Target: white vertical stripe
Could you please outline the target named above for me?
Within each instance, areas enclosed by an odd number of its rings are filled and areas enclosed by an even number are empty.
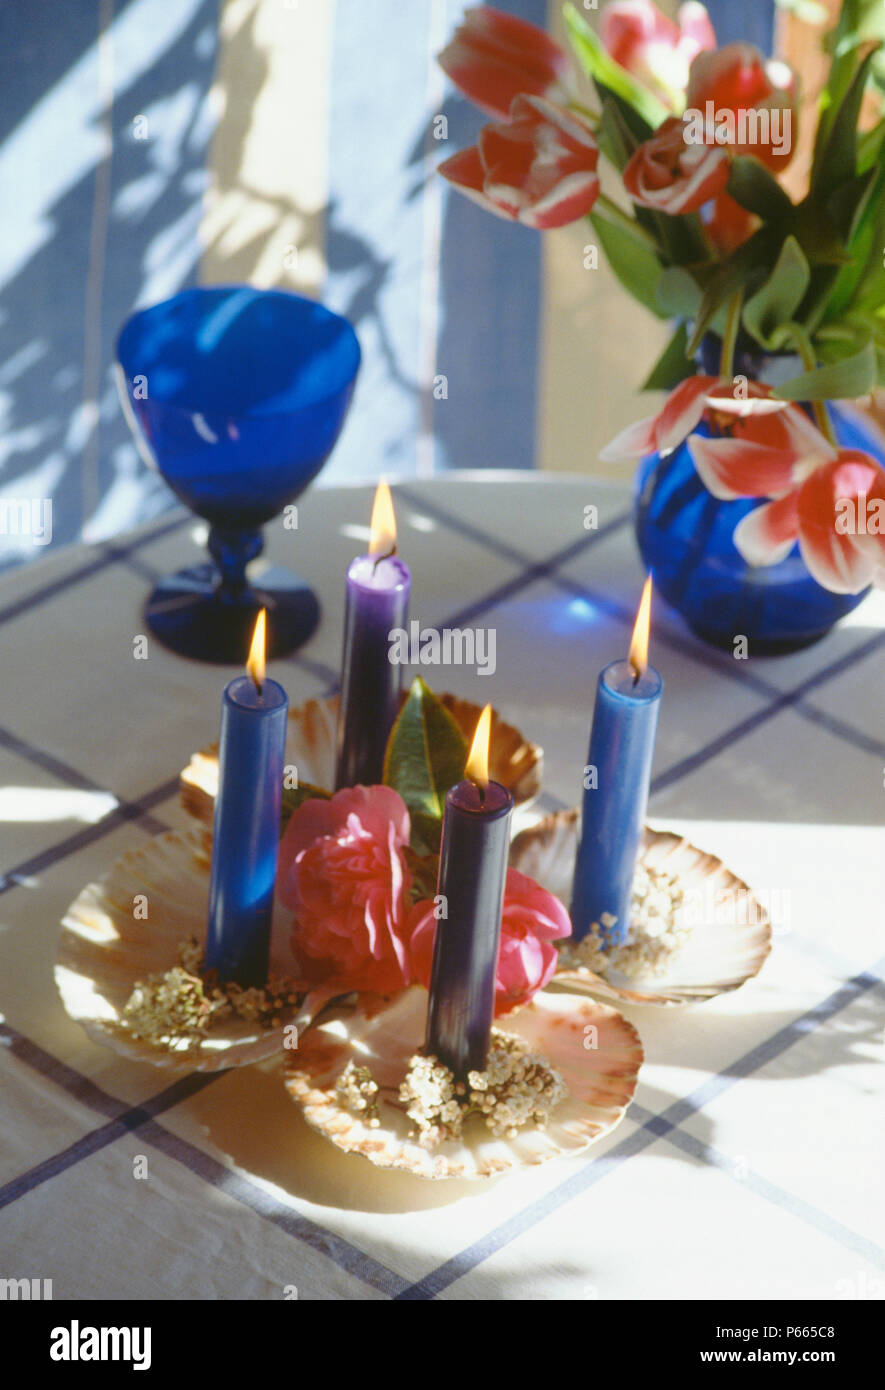
[[[428,56],[427,108],[429,116],[422,169],[424,180],[422,207],[423,223],[422,265],[419,297],[419,349],[418,378],[422,394],[416,455],[416,471],[419,478],[432,476],[435,471],[434,406],[433,384],[436,373],[439,320],[440,258],[442,227],[442,180],[436,173],[440,144],[434,137],[433,118],[441,110],[445,87],[444,75],[436,60],[436,54],[444,46],[447,30],[447,0],[431,0],[427,37]]]

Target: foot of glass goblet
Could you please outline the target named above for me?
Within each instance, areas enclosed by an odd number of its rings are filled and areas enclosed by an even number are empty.
[[[149,628],[163,645],[181,655],[209,663],[245,665],[257,616],[262,607],[267,610],[267,656],[271,659],[288,655],[306,642],[317,628],[321,608],[313,592],[301,578],[280,567],[269,567],[254,584],[247,581],[244,566],[264,548],[260,532],[233,535],[212,529],[208,546],[216,561],[185,569],[161,580],[150,595],[144,610]]]

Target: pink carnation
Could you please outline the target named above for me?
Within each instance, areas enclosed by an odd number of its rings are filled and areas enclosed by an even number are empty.
[[[552,978],[557,962],[557,948],[551,943],[571,935],[571,923],[565,908],[559,900],[533,880],[513,869],[508,869],[506,878],[501,940],[496,978],[495,1016],[501,1016],[528,1002]],[[429,987],[436,925],[433,901],[427,900],[414,905],[407,929],[413,975]]]
[[[365,989],[387,994],[410,982],[404,929],[411,878],[402,849],[409,843],[410,823],[408,811],[398,792],[383,786],[359,786],[340,790],[330,800],[314,799],[305,802],[292,814],[279,847],[278,895],[294,914],[293,949],[298,957],[318,965],[324,978],[333,978],[345,989]]]

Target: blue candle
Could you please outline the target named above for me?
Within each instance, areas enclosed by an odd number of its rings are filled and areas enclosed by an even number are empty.
[[[402,670],[400,664],[391,662],[390,632],[394,629],[405,629],[411,581],[410,570],[396,554],[395,520],[389,489],[384,482],[377,489],[372,516],[369,554],[354,559],[347,572],[345,624],[338,732],[336,787],[382,783],[385,748],[399,708]]]
[[[633,880],[644,828],[654,744],[663,683],[660,674],[647,663],[651,581],[647,579],[627,660],[610,663],[599,675],[585,779],[581,829],[574,876],[571,912],[574,940],[581,940],[593,926],[609,947],[623,943],[629,931]]]
[[[445,1064],[461,1080],[471,1071],[485,1068],[494,1013],[495,987],[513,800],[507,788],[488,780],[487,764],[491,708],[487,705],[479,721],[464,780],[448,791],[446,798],[437,893],[445,910],[436,927],[431,975],[425,1051]]]
[[[265,612],[261,610],[256,626],[246,674],[230,681],[223,694],[219,756],[219,782],[215,808],[205,967],[215,970],[222,981],[235,981],[245,987],[262,985],[267,981],[272,910],[280,833],[281,800],[288,708],[286,693],[277,682],[264,678]]]

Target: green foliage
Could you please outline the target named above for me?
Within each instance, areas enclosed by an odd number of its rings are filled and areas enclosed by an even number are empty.
[[[647,379],[646,388],[668,388],[683,378],[705,332],[724,331],[729,305],[743,298],[742,327],[764,350],[775,351],[800,334],[807,364],[820,364],[788,385],[794,399],[863,394],[882,375],[885,339],[885,118],[867,133],[857,131],[863,95],[872,81],[885,86],[885,59],[880,49],[885,36],[884,0],[844,0],[836,26],[823,41],[832,61],[820,102],[809,189],[800,203],[794,204],[777,178],[756,158],[742,155],[731,158],[727,194],[761,221],[755,232],[730,255],[721,256],[707,238],[697,214],[672,216],[636,205],[633,219],[601,200],[589,219],[616,275],[627,290],[656,316],[681,321]],[[571,45],[585,73],[592,79],[600,98],[599,143],[604,155],[621,174],[637,149],[671,112],[612,60],[574,4],[565,5],[564,16]],[[810,22],[821,22],[826,13],[816,0],[778,0]]]
[[[409,811],[412,825],[412,847],[419,852],[438,851],[446,792],[463,777],[467,753],[466,743],[455,721],[422,679],[416,677],[391,732],[385,754],[383,776],[384,783],[398,791]]]
[[[285,829],[291,814],[307,800],[316,799],[330,799],[332,793],[308,783],[304,783],[295,788],[283,788],[281,810],[281,829]]]
[[[667,316],[657,303],[656,290],[661,271],[661,263],[658,256],[645,240],[633,235],[620,224],[616,225],[601,213],[595,212],[590,215],[592,226],[612,269],[617,277],[632,296],[658,317]]]
[[[796,401],[855,398],[865,394],[871,390],[877,379],[877,352],[871,340],[861,351],[839,361],[805,372],[779,387],[774,394],[781,398]]]
[[[671,114],[661,102],[609,56],[598,36],[571,3],[564,5],[563,13],[571,47],[586,74],[596,82],[602,84],[638,115],[648,128],[653,129]],[[638,138],[645,139],[645,135],[640,133]]]
[[[772,350],[778,345],[777,336],[779,328],[792,318],[802,301],[810,283],[811,271],[807,260],[794,236],[790,235],[785,239],[774,268],[760,288],[746,303],[743,310],[743,325],[762,347]]]
[[[681,321],[671,339],[643,384],[642,390],[671,390],[683,380],[694,374],[694,365],[686,353],[688,337],[688,329],[685,321]]]

